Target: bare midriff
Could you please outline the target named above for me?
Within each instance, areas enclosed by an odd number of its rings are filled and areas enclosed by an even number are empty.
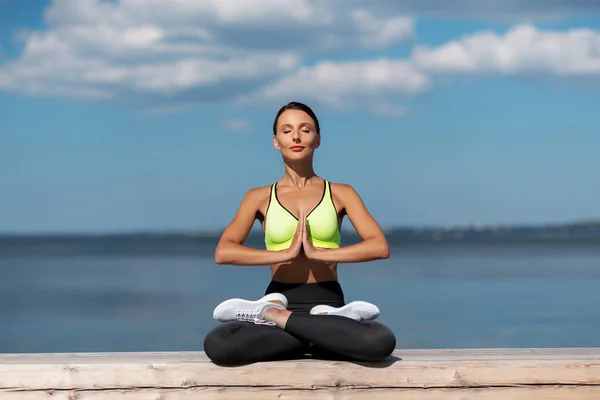
[[[272,280],[279,282],[290,283],[311,283],[327,281],[337,281],[337,263],[329,263],[317,262],[307,259],[302,253],[295,259],[285,263],[276,264],[271,266],[271,272]]]

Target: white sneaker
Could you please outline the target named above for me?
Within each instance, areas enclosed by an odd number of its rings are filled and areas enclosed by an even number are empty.
[[[335,315],[342,316],[354,319],[358,321],[365,320],[374,320],[380,315],[380,311],[378,307],[370,303],[362,301],[353,301],[341,307],[337,308],[325,305],[319,305],[312,308],[309,314],[315,315],[320,314]]]
[[[253,301],[237,298],[227,300],[221,303],[214,309],[213,318],[221,322],[233,321],[234,320],[252,322],[256,324],[275,325],[275,322],[264,322],[264,312],[270,308],[277,308],[283,310],[287,309],[287,299],[283,294],[277,293],[271,293],[258,300]],[[284,304],[273,303],[272,301],[278,301]]]

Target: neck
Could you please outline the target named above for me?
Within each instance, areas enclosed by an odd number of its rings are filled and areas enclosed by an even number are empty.
[[[307,182],[312,178],[316,176],[313,167],[312,162],[292,163],[287,163],[286,161],[285,166],[284,181],[288,182],[295,187],[299,189],[305,187]]]

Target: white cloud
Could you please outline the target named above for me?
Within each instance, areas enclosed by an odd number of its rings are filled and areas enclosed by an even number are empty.
[[[291,0],[283,2],[279,0],[120,0],[112,1],[90,0],[54,0],[45,14],[48,30],[21,33],[25,48],[19,58],[0,66],[0,90],[19,92],[38,95],[67,96],[91,99],[116,99],[145,104],[166,101],[189,103],[195,101],[229,100],[254,91],[263,85],[295,71],[305,57],[318,57],[324,54],[333,55],[348,49],[391,46],[412,36],[412,20],[400,15],[377,16],[366,9],[334,9],[327,1]]]
[[[274,83],[266,86],[252,96],[252,101],[260,100],[285,100],[291,97],[304,99],[320,103],[337,108],[353,108],[359,104],[378,104],[386,98],[405,94],[414,94],[426,91],[429,87],[429,79],[406,61],[398,60],[379,59],[375,60],[344,62],[322,62],[313,67],[304,67]]]
[[[438,76],[455,74],[587,76],[600,73],[600,32],[589,29],[574,29],[566,31],[542,31],[530,25],[519,25],[505,33],[479,32],[433,47],[417,45],[407,58],[376,57],[341,61],[350,55],[379,53],[415,39],[413,15],[436,13],[444,14],[529,16],[600,11],[600,3],[580,0],[542,2],[463,0],[449,3],[441,0],[383,0],[375,2],[330,0],[54,0],[45,13],[47,30],[21,32],[24,48],[18,59],[0,61],[0,90],[31,94],[129,102],[143,107],[150,112],[170,112],[208,101],[236,101],[247,103],[304,100],[346,110],[367,104],[375,114],[398,117],[406,115],[405,99],[431,90]]]
[[[262,25],[266,23],[288,23],[292,22],[306,23],[310,25],[326,22],[332,18],[331,10],[320,4],[315,4],[310,0],[268,0],[250,1],[228,0],[119,0],[112,1],[90,0],[55,0],[46,13],[47,22],[58,25],[69,24],[92,23],[111,21],[120,25],[130,25],[134,23],[155,23],[167,26],[177,24],[189,25],[209,23],[213,25],[241,23],[251,25]]]
[[[233,120],[228,120],[224,122],[225,127],[229,130],[235,132],[244,132],[250,130],[250,123],[244,120],[235,120],[231,119]]]
[[[436,78],[458,74],[483,75],[553,76],[557,77],[574,76],[585,77],[600,76],[600,32],[587,29],[575,29],[564,31],[543,31],[529,25],[519,25],[502,35],[492,32],[481,32],[454,40],[436,47],[416,46],[407,59],[385,59],[343,62],[322,62],[310,67],[304,67],[262,88],[249,99],[253,100],[288,100],[291,96],[341,109],[352,109],[359,105],[369,105],[374,114],[399,117],[408,113],[407,107],[395,105],[408,95],[421,94],[435,86]]]
[[[439,73],[461,73],[510,75],[540,73],[561,76],[600,74],[600,32],[587,29],[574,29],[567,31],[541,31],[532,26],[522,24],[501,35],[491,32],[482,32],[464,37],[434,48],[419,46],[412,52],[411,59],[416,67],[425,71]]]
[[[386,14],[403,13],[420,17],[424,16],[483,19],[491,20],[528,22],[558,19],[576,15],[587,16],[600,14],[600,2],[595,0],[461,0],[379,0],[372,3],[371,9],[376,12]],[[358,7],[366,2],[362,0],[331,0],[347,7]]]
[[[359,35],[357,41],[366,47],[388,46],[397,42],[400,42],[412,37],[414,27],[412,18],[404,16],[395,16],[388,18],[377,18],[370,11],[362,9],[356,9],[351,12],[351,17],[356,27],[356,30]]]

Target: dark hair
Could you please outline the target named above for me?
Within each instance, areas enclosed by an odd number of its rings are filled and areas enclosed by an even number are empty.
[[[276,135],[277,123],[279,118],[282,113],[288,110],[298,110],[303,111],[310,116],[313,120],[316,126],[316,130],[317,134],[320,134],[320,129],[319,122],[316,115],[310,107],[302,103],[298,102],[291,102],[281,107],[281,108],[276,115],[273,125],[273,134]]]

